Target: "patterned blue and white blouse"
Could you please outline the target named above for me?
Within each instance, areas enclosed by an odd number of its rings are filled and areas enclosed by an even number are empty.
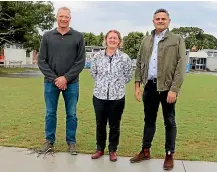
[[[111,57],[107,56],[105,52],[105,50],[95,54],[93,62],[91,66],[91,74],[95,82],[93,94],[99,99],[108,100],[117,100],[122,99],[125,95],[125,85],[131,81],[132,77],[133,68],[132,66],[132,62],[129,56],[123,52],[119,50],[117,50],[115,54]]]

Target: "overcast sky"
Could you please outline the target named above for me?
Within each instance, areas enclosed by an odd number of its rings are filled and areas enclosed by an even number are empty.
[[[196,27],[203,29],[206,33],[211,34],[217,37],[217,2],[193,2],[195,1],[187,2],[182,1],[176,2],[177,1],[165,2],[163,1],[159,2],[137,1],[139,2],[131,1],[98,1],[93,2],[89,1],[83,2],[85,1],[55,1],[54,4],[55,9],[55,13],[58,8],[64,6],[70,8],[72,14],[71,27],[81,32],[92,32],[98,35],[101,31],[104,33],[111,29],[116,29],[121,32],[122,36],[127,34],[132,31],[138,31],[142,32],[151,31],[153,28],[152,21],[152,17],[155,10],[159,8],[163,8],[167,9],[170,14],[171,20],[170,28],[183,26]]]

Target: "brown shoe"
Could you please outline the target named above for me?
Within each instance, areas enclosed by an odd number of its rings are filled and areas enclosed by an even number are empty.
[[[50,141],[46,140],[46,141],[38,151],[37,149],[38,154],[47,154],[49,152],[53,152],[54,151],[54,147],[52,143]]]
[[[76,145],[71,143],[69,144],[68,145],[69,153],[72,155],[77,155],[76,146]]]
[[[116,152],[111,152],[109,153],[110,157],[110,161],[114,161],[113,162],[117,161],[117,157]]]
[[[174,166],[173,153],[169,152],[168,152],[165,157],[164,166],[163,165],[164,170],[172,170]]]
[[[144,151],[142,151],[138,154],[134,156],[134,157],[130,159],[130,162],[133,163],[139,162],[143,160],[149,160],[150,158],[150,150],[148,149],[144,149]]]
[[[102,156],[104,155],[104,151],[95,151],[97,152],[90,157],[93,159],[97,159]]]

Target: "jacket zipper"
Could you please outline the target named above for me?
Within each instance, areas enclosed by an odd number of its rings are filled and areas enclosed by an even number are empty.
[[[108,101],[109,99],[109,93],[110,81],[108,84],[107,99]],[[109,57],[110,67],[109,73],[110,72],[111,74],[111,67],[112,57]]]

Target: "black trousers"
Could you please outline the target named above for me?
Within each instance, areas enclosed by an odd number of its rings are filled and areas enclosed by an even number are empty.
[[[171,103],[171,104],[167,103],[167,97],[168,91],[158,92],[157,89],[157,85],[155,82],[154,84],[152,80],[149,80],[144,89],[143,95],[144,111],[145,116],[144,120],[145,122],[143,136],[143,142],[142,149],[146,148],[150,148],[156,129],[156,120],[159,106],[160,102],[162,106],[164,120],[165,130],[165,151],[167,152],[169,151],[173,153],[175,152],[175,143],[177,130],[176,126],[175,117],[175,103]]]
[[[99,99],[94,96],[93,99],[93,103],[95,111],[96,119],[96,140],[97,150],[99,150],[103,151],[105,148],[106,144],[107,132],[106,130],[107,122],[109,123],[109,129],[110,127],[109,136],[109,142],[108,149],[109,147],[109,152],[116,152],[119,143],[120,129],[120,125],[121,119],[125,105],[125,97],[119,100],[103,100]]]

